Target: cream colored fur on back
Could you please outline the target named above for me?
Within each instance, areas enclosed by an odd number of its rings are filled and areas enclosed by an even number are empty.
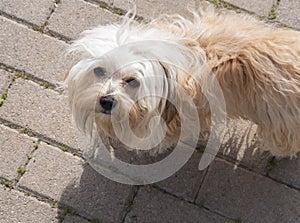
[[[193,22],[177,15],[171,16],[163,16],[148,24],[138,24],[128,20],[120,25],[103,26],[84,32],[82,38],[73,43],[71,51],[76,52],[80,51],[92,57],[100,57],[109,51],[123,44],[150,39],[171,41],[187,47],[203,58],[217,77],[225,98],[227,111],[230,118],[241,118],[253,121],[258,125],[258,136],[262,149],[270,151],[274,155],[283,156],[296,154],[300,149],[300,32],[269,26],[248,16],[237,15],[233,13],[216,12],[211,8],[194,13]],[[70,72],[65,81],[71,90],[71,104],[73,94],[70,85],[83,71],[78,72]],[[208,106],[207,102],[202,97],[199,87],[195,87],[197,100],[203,100],[202,106]],[[199,119],[208,118],[207,109],[200,110]]]

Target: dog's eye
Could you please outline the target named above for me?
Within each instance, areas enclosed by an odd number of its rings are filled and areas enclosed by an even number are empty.
[[[99,77],[104,76],[106,72],[105,72],[104,68],[100,67],[96,67],[98,68],[94,68],[94,74]]]
[[[139,81],[133,78],[129,78],[124,81],[130,86],[133,87],[138,87],[140,85]]]

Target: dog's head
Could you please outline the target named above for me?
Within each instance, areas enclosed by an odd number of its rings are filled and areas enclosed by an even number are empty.
[[[203,65],[204,55],[202,50],[193,51],[177,41],[170,33],[154,28],[143,29],[139,27],[135,29],[127,24],[120,26],[115,25],[99,27],[84,33],[82,38],[74,42],[71,48],[72,52],[81,55],[81,59],[72,67],[65,79],[65,83],[68,93],[72,114],[77,127],[87,135],[95,138],[94,129],[102,137],[120,140],[130,148],[145,147],[156,147],[157,143],[164,139],[170,144],[175,143],[181,133],[181,118],[179,113],[184,113],[185,117],[196,117],[195,111],[187,108],[194,103],[198,106],[202,96],[199,83],[200,73],[208,73],[207,67]]]

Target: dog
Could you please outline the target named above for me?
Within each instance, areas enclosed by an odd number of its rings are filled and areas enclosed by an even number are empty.
[[[176,143],[183,133],[186,138],[196,128],[189,123],[190,132],[183,132],[179,112],[184,113],[188,117],[195,117],[201,126],[198,136],[200,141],[211,133],[212,117],[212,105],[208,99],[210,94],[224,102],[226,107],[218,110],[226,113],[228,119],[247,119],[258,125],[257,140],[261,148],[276,156],[295,156],[300,150],[300,33],[291,29],[279,28],[269,25],[250,16],[218,11],[210,7],[193,12],[194,19],[190,20],[178,15],[164,15],[147,24],[135,22],[132,15],[127,14],[122,23],[102,26],[83,32],[80,38],[72,43],[69,51],[80,58],[65,76],[64,86],[67,91],[72,114],[77,127],[95,141],[98,136],[113,148],[125,144],[126,149],[137,149],[143,147],[150,149],[158,146],[157,141],[162,141],[160,148],[170,147]],[[212,82],[210,76],[215,77],[222,92],[221,96],[211,91]],[[189,107],[192,102],[197,110],[183,108]],[[159,94],[159,98],[148,96]]]

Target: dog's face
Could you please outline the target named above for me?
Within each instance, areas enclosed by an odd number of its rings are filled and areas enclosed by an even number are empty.
[[[69,100],[76,125],[88,135],[91,135],[92,128],[96,126],[98,134],[114,138],[121,138],[130,144],[130,140],[137,146],[139,143],[132,139],[132,134],[141,140],[151,136],[157,139],[153,134],[161,134],[167,130],[165,129],[158,130],[157,128],[164,128],[166,123],[170,122],[176,115],[176,110],[168,102],[168,98],[174,89],[168,77],[167,71],[163,64],[158,61],[143,60],[120,67],[116,67],[117,62],[114,62],[112,58],[108,59],[98,58],[83,59],[75,65],[70,71],[66,80],[68,85]],[[155,119],[154,117],[161,117]]]
[[[100,137],[107,137],[125,142],[126,146],[132,148],[145,147],[149,148],[157,146],[156,142],[160,142],[165,139],[170,144],[176,143],[181,131],[181,118],[178,117],[179,111],[191,120],[198,114],[190,106],[198,106],[201,99],[200,87],[195,77],[199,73],[207,73],[203,64],[205,56],[203,50],[193,51],[175,41],[137,40],[144,36],[128,36],[120,41],[124,37],[113,38],[114,35],[118,36],[118,32],[112,27],[101,27],[87,32],[85,36],[74,43],[71,49],[74,53],[82,54],[82,59],[71,68],[65,80],[74,121],[77,127],[87,135],[94,139],[96,131]],[[148,34],[155,34],[152,38],[156,39],[157,31],[152,31]]]
[[[99,86],[95,102],[94,101],[95,111],[95,119],[98,127],[111,136],[115,137],[115,128],[125,128],[130,127],[137,136],[141,137],[145,137],[147,126],[148,128],[150,118],[154,115],[159,115],[163,112],[164,100],[167,96],[168,87],[163,68],[156,62],[143,62],[141,63],[132,64],[110,73],[106,71],[109,68],[101,67],[96,67],[91,72],[95,79],[94,84]],[[161,95],[165,97],[156,97]]]

